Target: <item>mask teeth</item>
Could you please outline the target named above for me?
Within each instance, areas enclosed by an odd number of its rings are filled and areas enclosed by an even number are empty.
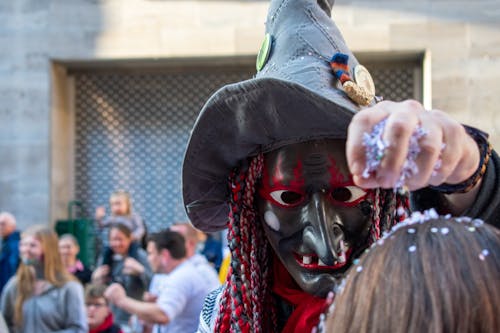
[[[324,264],[320,258],[318,258],[318,266],[327,266],[325,263]]]
[[[311,264],[312,262],[312,257],[310,256],[303,256],[302,260],[303,264]]]

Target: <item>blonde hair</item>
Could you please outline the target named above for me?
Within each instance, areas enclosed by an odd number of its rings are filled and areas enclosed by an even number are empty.
[[[32,236],[41,242],[43,257],[44,279],[59,288],[67,282],[76,279],[64,268],[58,249],[58,235],[50,228],[43,225],[34,225],[25,230],[21,235],[21,239],[27,236]],[[36,278],[34,273],[32,267],[28,266],[21,262],[16,274],[17,282],[17,292],[15,305],[14,322],[19,326],[23,321],[22,307],[24,302],[33,295]]]
[[[130,216],[132,213],[132,202],[131,197],[129,193],[123,190],[117,190],[111,194],[109,200],[111,201],[112,198],[117,198],[115,197],[123,198],[125,201],[127,206],[126,215]]]

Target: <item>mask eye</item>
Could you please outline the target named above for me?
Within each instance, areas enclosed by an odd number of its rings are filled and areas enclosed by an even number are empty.
[[[347,186],[343,187],[336,188],[331,191],[331,196],[334,201],[343,203],[351,205],[355,205],[365,197],[367,192],[358,187],[354,186]]]
[[[304,196],[303,194],[298,192],[286,190],[278,190],[270,192],[270,196],[278,205],[286,207],[292,207],[299,204],[303,200]]]

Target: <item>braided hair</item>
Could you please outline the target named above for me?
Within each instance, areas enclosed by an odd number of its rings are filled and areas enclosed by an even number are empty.
[[[219,305],[219,311],[215,326],[215,332],[227,333],[231,332],[270,332],[278,325],[276,303],[271,290],[271,266],[271,247],[266,237],[254,203],[257,184],[262,175],[264,156],[260,154],[251,159],[248,169],[235,169],[231,174],[229,180],[231,197],[228,230],[228,243],[231,254],[231,262]],[[372,216],[372,223],[367,242],[367,246],[379,239],[383,233],[402,220],[409,214],[409,202],[407,194],[390,190],[375,189],[369,191],[369,196],[373,203]]]

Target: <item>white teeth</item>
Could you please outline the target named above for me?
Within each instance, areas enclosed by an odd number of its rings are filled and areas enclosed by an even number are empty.
[[[334,261],[334,265],[337,265],[338,263],[338,261]]]
[[[326,264],[321,261],[322,260],[318,258],[318,266],[328,266]]]
[[[342,252],[341,256],[339,258],[339,262],[341,263],[345,263],[346,261],[346,257],[345,252]]]
[[[304,263],[302,264],[311,264],[312,260],[311,256],[303,256],[302,262]]]

